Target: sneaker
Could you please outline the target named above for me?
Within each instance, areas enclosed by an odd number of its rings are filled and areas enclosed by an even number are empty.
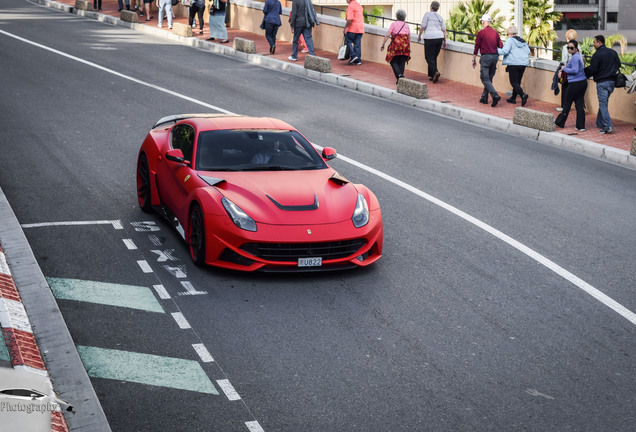
[[[601,135],[602,134],[609,134],[614,133],[614,128],[604,128],[600,130]]]
[[[310,51],[306,49],[304,49],[300,51],[303,53],[307,53]]]
[[[292,61],[296,61],[299,59],[292,57],[294,56],[290,56],[289,55],[288,60]]]
[[[580,128],[575,128],[575,130],[581,132],[585,132],[586,130],[585,128],[579,129]]]
[[[521,106],[525,106],[527,102],[529,95],[524,93],[521,97]]]
[[[348,64],[351,65],[356,64],[361,61],[360,60],[358,57],[353,57],[349,60]]]
[[[563,111],[563,108],[562,107],[558,107],[557,106],[556,111],[561,112]]]
[[[498,94],[495,94],[492,98],[492,102],[491,107],[493,107],[497,106],[498,103],[501,98]]]
[[[361,60],[358,59],[356,63],[355,61],[352,65],[362,65],[362,64]]]

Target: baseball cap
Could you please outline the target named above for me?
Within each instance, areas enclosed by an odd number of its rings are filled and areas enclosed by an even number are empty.
[[[492,20],[490,15],[489,14],[485,14],[481,17],[480,21],[484,21],[491,22]]]

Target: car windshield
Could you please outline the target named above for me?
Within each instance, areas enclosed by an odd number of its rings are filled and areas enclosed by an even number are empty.
[[[320,155],[302,135],[295,131],[263,130],[218,130],[216,131],[206,131],[199,134],[196,152],[195,169],[206,171],[257,171],[280,170],[312,170],[328,168]]]

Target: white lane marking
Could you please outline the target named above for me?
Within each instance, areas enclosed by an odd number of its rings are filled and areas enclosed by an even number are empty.
[[[213,362],[214,360],[213,358],[205,346],[201,343],[197,344],[192,345],[195,350],[201,359],[201,361],[206,363],[209,362]]]
[[[99,220],[97,221],[74,221],[52,222],[39,223],[27,224],[21,224],[21,228],[37,228],[41,227],[62,226],[72,226],[95,225],[112,225],[114,229],[124,229],[119,220]]]
[[[174,257],[173,253],[175,249],[168,249],[166,250],[151,250],[151,252],[156,254],[158,256],[157,258],[157,262],[175,261],[179,260],[175,257]]]
[[[240,400],[241,398],[229,381],[229,380],[225,379],[223,380],[218,380],[216,381],[219,386],[223,391],[229,400],[232,401]]]
[[[185,96],[173,91],[167,89],[141,80],[121,73],[113,70],[63,52],[46,46],[20,37],[2,30],[0,30],[0,33],[26,43],[78,62],[114,75],[141,85],[149,87],[156,90],[173,96],[205,107],[214,110],[227,114],[234,114],[229,111],[223,109],[217,106],[189,97]]]
[[[164,265],[163,268],[175,277],[179,279],[182,279],[187,277],[186,269],[184,265],[174,266]]]
[[[157,285],[153,285],[153,287],[159,296],[160,299],[169,299],[171,298],[169,294],[163,285],[159,284]]]
[[[135,244],[132,239],[122,239],[128,250],[137,250],[137,248]]]
[[[259,421],[250,421],[245,423],[246,426],[250,432],[264,432],[263,428],[262,428],[258,422]]]
[[[153,272],[152,269],[146,260],[138,260],[137,262],[141,269],[144,273],[151,273]]]
[[[491,234],[530,257],[567,280],[628,320],[636,326],[636,314],[589,284],[545,257],[503,233],[456,208],[418,189],[380,171],[339,154],[340,159],[380,177],[415,194],[469,222]],[[158,86],[137,79],[62,52],[28,40],[4,31],[0,29],[0,33],[40,48],[68,58],[145,86],[150,87],[159,91],[226,114],[234,114],[231,112],[223,109]]]
[[[171,313],[171,314],[181,329],[190,329],[191,327],[190,325],[184,316],[181,312],[174,312],[176,313]]]
[[[181,285],[186,289],[186,292],[179,292],[178,295],[201,295],[208,294],[207,291],[199,291],[194,288],[191,282],[187,281],[181,281]]]

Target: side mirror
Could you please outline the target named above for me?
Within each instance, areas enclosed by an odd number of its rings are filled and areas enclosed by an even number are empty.
[[[165,157],[168,160],[173,162],[182,163],[188,165],[190,164],[190,162],[186,160],[181,149],[173,149],[166,152]]]
[[[325,147],[322,151],[322,155],[323,159],[327,160],[331,160],[336,158],[337,154],[336,150],[333,148],[329,147]]]

